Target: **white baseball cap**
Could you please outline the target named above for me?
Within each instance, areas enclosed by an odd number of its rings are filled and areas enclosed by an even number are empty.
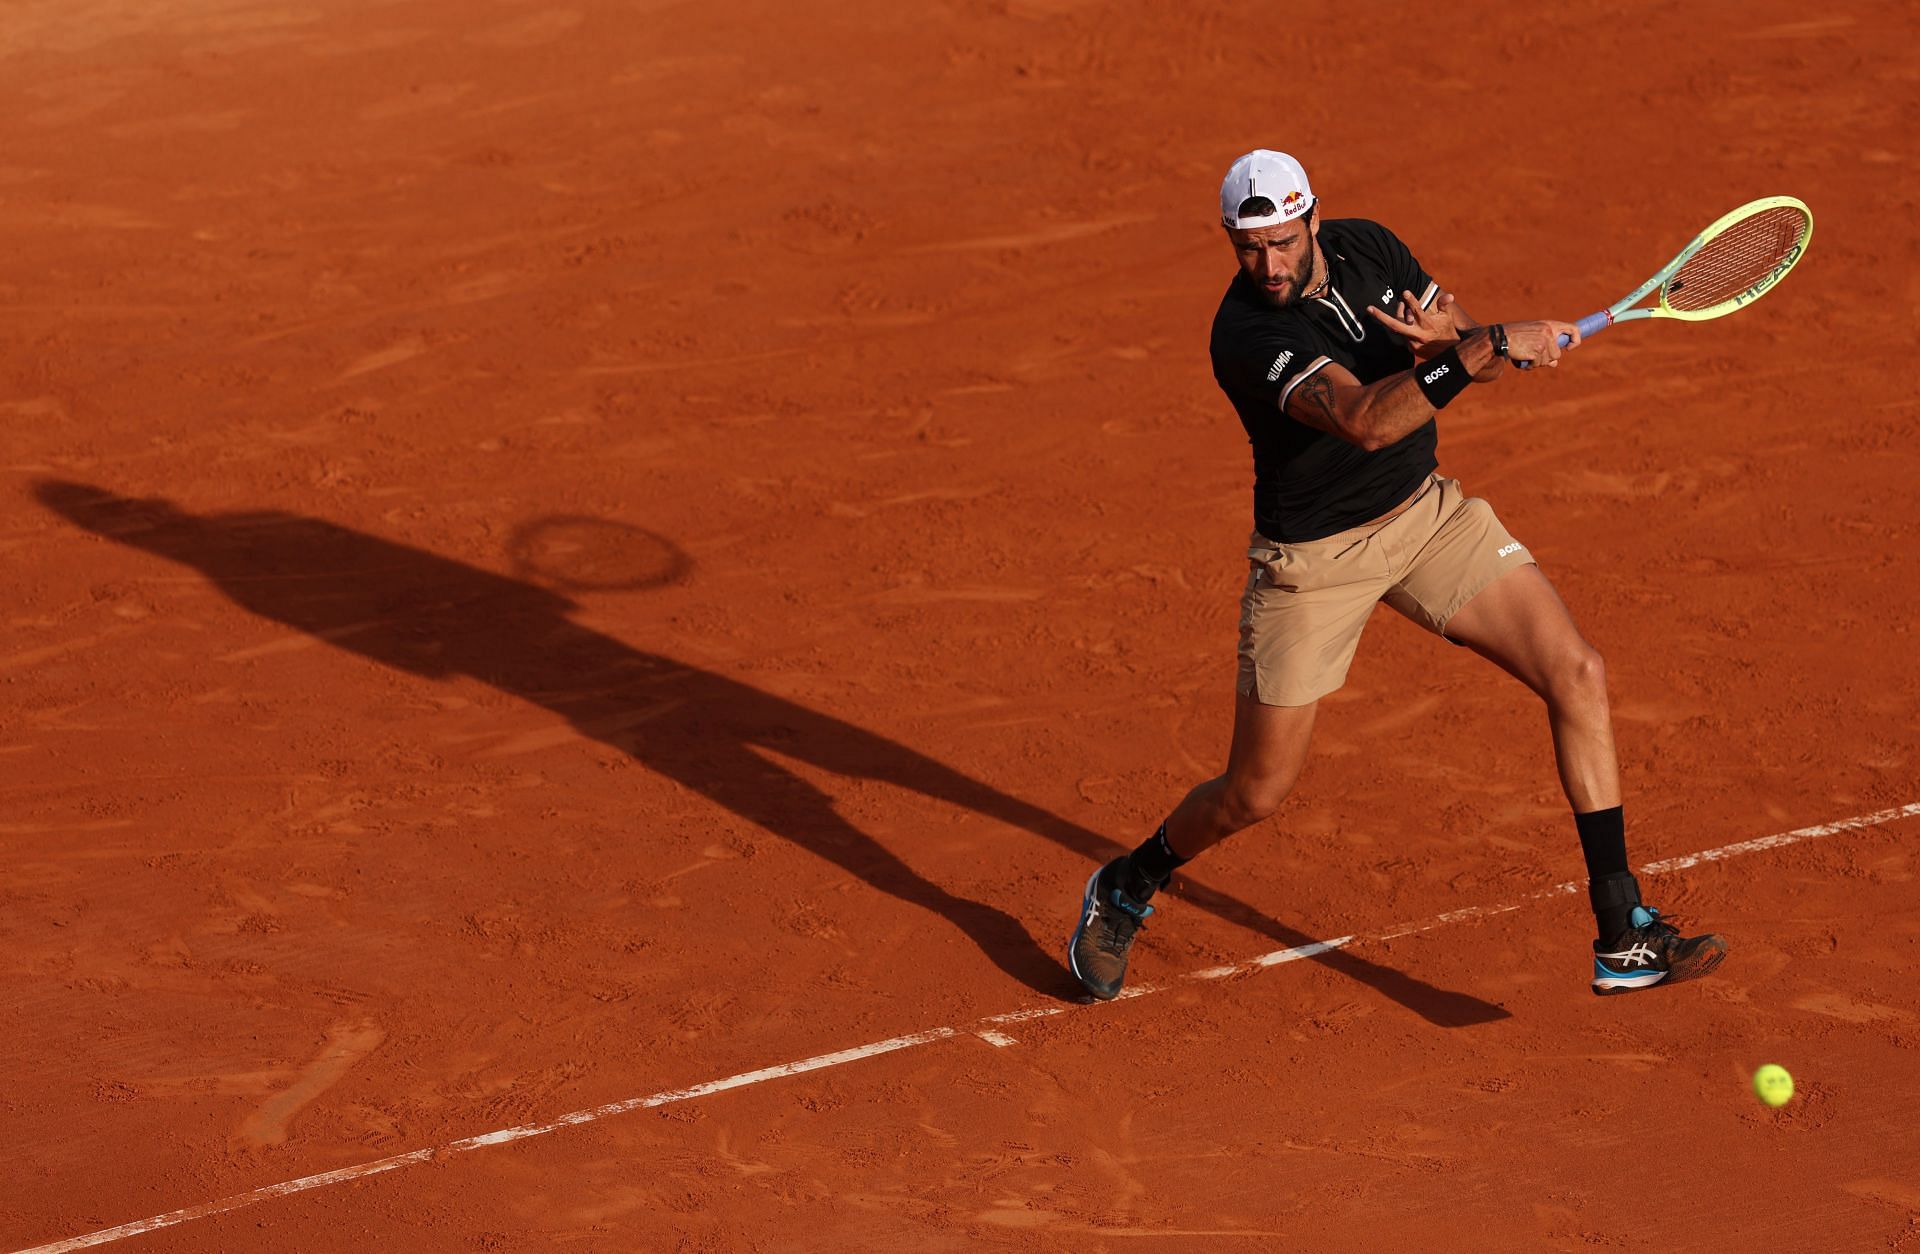
[[[1315,202],[1305,170],[1296,159],[1285,153],[1261,149],[1246,154],[1233,163],[1221,186],[1221,213],[1223,224],[1230,229],[1249,229],[1274,225],[1300,218],[1312,208]],[[1271,203],[1274,212],[1242,214],[1241,208],[1249,199],[1262,198]]]

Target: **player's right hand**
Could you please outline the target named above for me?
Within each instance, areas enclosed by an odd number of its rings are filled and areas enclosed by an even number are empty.
[[[1510,360],[1530,366],[1556,366],[1563,353],[1579,345],[1582,338],[1578,327],[1571,323],[1549,320],[1503,323],[1508,339],[1508,356]],[[1562,335],[1570,337],[1564,350],[1558,341]]]

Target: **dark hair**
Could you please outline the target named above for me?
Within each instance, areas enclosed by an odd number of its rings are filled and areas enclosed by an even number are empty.
[[[1277,207],[1269,198],[1262,196],[1252,196],[1243,200],[1238,207],[1236,216],[1243,219],[1248,217],[1271,216],[1277,213]]]

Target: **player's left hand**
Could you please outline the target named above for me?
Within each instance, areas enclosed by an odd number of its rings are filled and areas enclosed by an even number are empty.
[[[1460,338],[1449,309],[1436,299],[1432,308],[1422,309],[1412,292],[1402,291],[1398,312],[1391,314],[1372,305],[1367,310],[1377,321],[1405,339],[1416,360],[1424,363],[1456,346]]]
[[[1435,312],[1446,316],[1456,335],[1463,339],[1475,326],[1470,319],[1464,317],[1464,312],[1457,307],[1453,293],[1443,290],[1437,293],[1432,307]]]

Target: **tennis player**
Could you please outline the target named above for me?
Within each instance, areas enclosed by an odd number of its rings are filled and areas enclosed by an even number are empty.
[[[1472,649],[1524,683],[1545,702],[1561,784],[1583,849],[1595,926],[1592,990],[1607,995],[1699,977],[1719,965],[1727,947],[1718,935],[1686,936],[1644,904],[1629,866],[1604,667],[1528,550],[1505,529],[1488,504],[1437,473],[1435,415],[1471,388],[1503,378],[1508,361],[1552,368],[1581,341],[1574,324],[1531,320],[1483,327],[1464,314],[1392,232],[1369,220],[1325,220],[1300,162],[1283,153],[1258,149],[1234,162],[1221,187],[1221,217],[1239,265],[1212,324],[1211,365],[1252,443],[1256,476],[1248,577],[1242,599],[1235,725],[1225,773],[1194,788],[1144,844],[1090,876],[1069,948],[1072,971],[1096,998],[1111,999],[1121,991],[1134,938],[1173,871],[1227,837],[1274,814],[1303,771],[1319,699],[1340,688],[1374,604],[1383,602],[1438,637]]]

